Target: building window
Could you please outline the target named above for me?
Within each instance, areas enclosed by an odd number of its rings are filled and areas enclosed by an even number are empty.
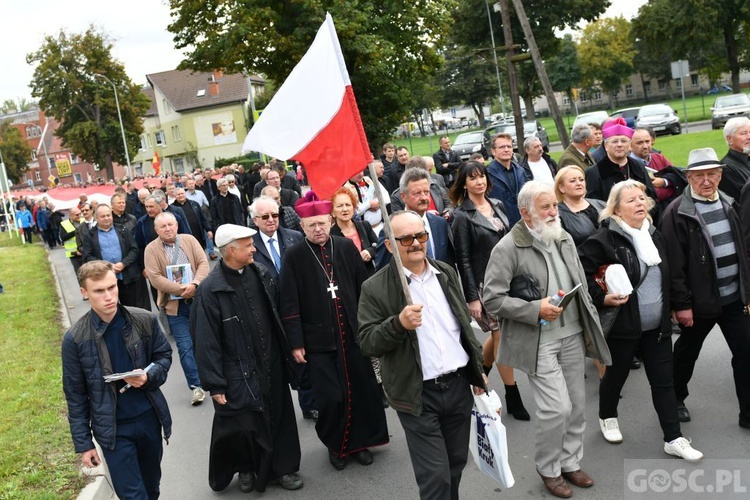
[[[147,144],[148,134],[143,134],[145,135],[141,135],[140,140],[140,148],[138,148],[142,151],[145,151],[147,148]]]
[[[665,92],[667,87],[667,81],[665,80],[659,80],[658,84],[659,86],[659,91],[661,92]]]
[[[600,101],[602,100],[602,93],[600,90],[596,90],[593,95],[595,101]]]
[[[587,100],[587,96],[585,91],[581,91],[579,94],[580,102],[586,102]]]
[[[675,79],[677,89],[681,89],[682,87],[682,78],[678,79]]]
[[[171,127],[174,142],[179,142],[181,141],[181,137],[180,133],[179,128],[178,126]]]
[[[697,74],[691,74],[690,79],[691,77],[691,86],[696,87],[698,86],[699,81],[698,81],[699,79]]]
[[[562,101],[563,105],[568,106],[570,105],[570,98],[566,95],[564,95]]]
[[[173,160],[176,171],[180,174],[184,174],[184,162],[182,158],[174,158]]]
[[[76,164],[80,163],[80,159],[76,154],[70,153],[70,158],[71,164]]]
[[[30,126],[26,126],[25,130],[27,139],[28,138],[39,137],[41,134],[41,130],[39,126],[35,125],[28,125]]]
[[[82,182],[82,178],[80,173],[75,173],[73,174],[75,183],[80,183]]]
[[[36,170],[35,173],[35,180],[37,181],[41,181],[41,172],[38,170]]]
[[[37,154],[36,150],[32,148],[31,152],[32,160],[33,161],[37,161]]]
[[[50,169],[52,168],[56,168],[56,163],[53,157],[48,157],[47,160],[48,165]]]
[[[644,85],[644,92],[648,94],[649,93],[651,93],[651,83],[649,82],[645,82]]]
[[[155,144],[158,146],[164,147],[168,144],[166,144],[165,135],[163,130],[159,130],[154,134],[155,138]]]
[[[626,86],[625,84],[625,93],[626,97],[632,97],[633,95],[633,87],[631,84],[627,84]]]

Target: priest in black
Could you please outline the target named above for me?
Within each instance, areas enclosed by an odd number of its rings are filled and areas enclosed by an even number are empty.
[[[282,300],[280,314],[296,361],[307,365],[319,417],[316,426],[318,436],[328,449],[330,462],[338,470],[345,468],[347,456],[352,455],[362,465],[372,464],[373,457],[368,448],[385,444],[389,441],[386,419],[374,372],[370,361],[362,355],[357,340],[357,309],[361,286],[369,275],[355,245],[348,239],[330,235],[331,221],[331,202],[318,200],[314,193],[309,192],[294,206],[301,219],[306,238],[286,251],[280,275]]]
[[[223,490],[229,485],[235,473],[239,473],[239,486],[242,491],[264,491],[267,484],[277,484],[288,490],[300,489],[304,484],[298,474],[301,454],[296,420],[289,385],[293,379],[291,350],[277,312],[278,292],[274,281],[264,267],[254,264],[254,230],[240,225],[226,224],[219,227],[214,238],[223,258],[199,287],[191,309],[190,323],[198,369],[204,390],[209,391],[213,400],[215,412],[212,429],[209,463],[209,485],[215,491]]]

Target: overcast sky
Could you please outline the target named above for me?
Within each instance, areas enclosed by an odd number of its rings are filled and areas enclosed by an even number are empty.
[[[169,9],[166,0],[69,0],[65,2],[57,0],[36,0],[35,2],[15,1],[4,2],[2,13],[3,26],[0,30],[0,103],[6,99],[31,98],[29,84],[33,75],[33,68],[26,63],[26,55],[37,50],[41,45],[45,35],[56,35],[62,28],[68,33],[83,33],[91,23],[113,39],[113,56],[125,65],[127,73],[134,82],[140,84],[147,83],[144,75],[174,69],[181,60],[183,56],[173,48],[172,35],[165,30],[170,22]],[[606,14],[610,16],[623,15],[630,19],[647,0],[613,0],[613,4]]]

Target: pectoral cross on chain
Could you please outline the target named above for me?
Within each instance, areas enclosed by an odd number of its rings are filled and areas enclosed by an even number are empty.
[[[338,286],[333,284],[333,282],[329,282],[329,286],[326,290],[330,292],[332,300],[337,298],[336,291],[338,290]]]

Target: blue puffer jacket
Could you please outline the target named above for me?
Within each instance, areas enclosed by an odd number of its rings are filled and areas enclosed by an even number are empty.
[[[116,399],[118,394],[113,384],[105,384],[103,376],[112,373],[112,366],[103,336],[106,326],[92,310],[76,322],[64,336],[62,348],[63,387],[68,407],[68,418],[76,453],[81,453],[94,448],[92,434],[104,449],[114,449],[116,430]],[[127,325],[122,334],[135,367],[145,367],[153,362],[155,366],[148,371],[148,382],[139,389],[145,391],[156,411],[162,426],[165,440],[171,436],[171,418],[166,400],[159,387],[166,381],[167,373],[171,365],[172,349],[153,314],[142,309],[119,306]]]

